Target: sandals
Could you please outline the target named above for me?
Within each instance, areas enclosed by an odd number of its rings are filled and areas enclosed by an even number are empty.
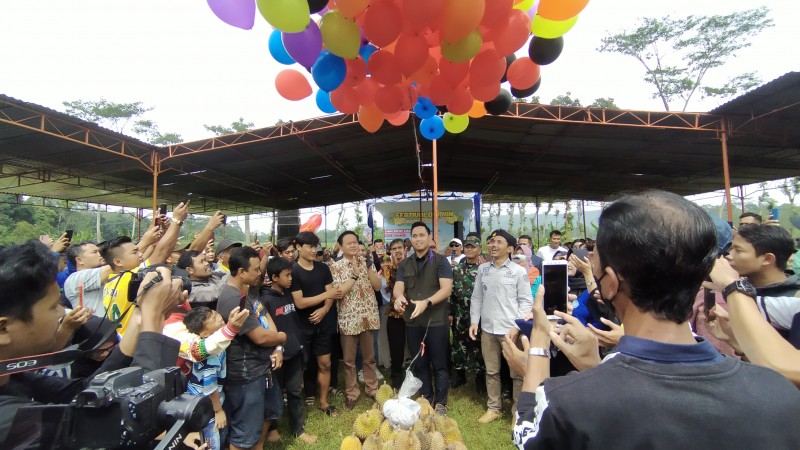
[[[332,417],[337,417],[338,413],[334,405],[330,405],[326,408],[320,408],[327,416]]]
[[[357,399],[346,399],[345,402],[345,409],[348,411],[350,411],[354,409],[356,405]]]

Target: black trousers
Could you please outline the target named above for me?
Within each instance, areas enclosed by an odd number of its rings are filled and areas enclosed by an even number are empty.
[[[420,355],[415,362],[411,372],[423,382],[419,393],[433,405],[439,403],[446,405],[448,400],[449,378],[449,326],[443,325],[429,328],[424,341],[425,345],[424,355]],[[406,334],[407,344],[412,357],[419,351],[426,331],[426,327],[406,327]],[[432,379],[431,366],[433,370],[433,381]],[[435,392],[432,382],[435,382]]]
[[[405,320],[402,318],[387,317],[387,333],[389,345],[391,365],[391,384],[394,389],[399,389],[404,379],[403,363],[405,358],[406,336],[406,331]]]
[[[310,397],[316,397],[318,394],[317,381],[318,367],[316,357],[311,353],[310,349],[306,349],[307,357],[307,364],[303,375],[305,396]],[[340,339],[338,332],[331,335],[331,349],[330,360],[331,358],[330,382],[329,387],[338,389],[338,374],[339,362],[342,358],[342,353]]]
[[[304,357],[301,353],[288,360],[284,360],[282,366],[273,376],[273,381],[275,381],[278,390],[286,389],[288,412],[291,430],[294,436],[298,436],[304,432],[304,426],[303,399],[301,391],[302,379],[303,379]]]

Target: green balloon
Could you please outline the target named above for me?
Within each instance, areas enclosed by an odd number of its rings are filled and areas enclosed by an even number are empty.
[[[483,43],[481,33],[476,29],[471,32],[464,38],[456,43],[450,44],[442,41],[441,50],[442,55],[448,60],[454,63],[466,62],[473,58],[479,52]]]
[[[309,24],[310,20],[310,10],[307,0],[257,0],[257,5],[260,12],[270,25],[283,32],[292,33],[300,32],[305,30]]]
[[[453,134],[457,134],[465,131],[468,126],[469,122],[469,117],[467,114],[459,115],[455,115],[449,112],[444,114],[443,120],[445,129],[449,132]]]
[[[324,46],[333,54],[346,59],[353,59],[358,56],[361,42],[361,36],[359,27],[355,21],[346,18],[337,10],[333,10],[326,13],[320,20],[320,29]]]

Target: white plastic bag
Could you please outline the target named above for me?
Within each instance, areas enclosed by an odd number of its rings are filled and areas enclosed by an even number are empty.
[[[419,418],[421,407],[418,403],[408,398],[417,392],[422,385],[422,381],[414,376],[411,372],[407,370],[404,381],[398,393],[398,399],[387,400],[383,406],[383,414],[394,428],[411,429]]]

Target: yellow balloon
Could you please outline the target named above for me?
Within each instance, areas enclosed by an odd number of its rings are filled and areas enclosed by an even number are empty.
[[[473,100],[473,105],[469,111],[468,111],[467,115],[472,118],[479,118],[485,116],[487,113],[484,103],[477,100]]]
[[[465,114],[461,115],[455,115],[447,111],[444,115],[443,119],[445,130],[453,134],[457,134],[465,131],[469,124],[469,116]]]
[[[531,23],[531,30],[534,35],[535,36],[548,39],[552,39],[560,37],[570,30],[575,24],[577,22],[578,16],[562,21],[554,21],[543,18],[537,14]]]
[[[310,10],[307,0],[257,0],[257,5],[260,12],[270,25],[283,32],[292,33],[304,31],[307,27],[310,21]]]
[[[534,0],[523,0],[516,2],[513,6],[514,9],[518,9],[523,11],[527,11],[533,6]]]
[[[324,15],[320,21],[320,29],[324,46],[332,53],[343,58],[352,59],[358,57],[360,45],[360,30],[355,21],[346,18],[337,10],[331,10]]]
[[[441,48],[442,56],[454,63],[466,62],[473,58],[479,51],[483,43],[481,33],[476,29],[475,29],[463,39],[455,43],[451,44],[442,41]]]

